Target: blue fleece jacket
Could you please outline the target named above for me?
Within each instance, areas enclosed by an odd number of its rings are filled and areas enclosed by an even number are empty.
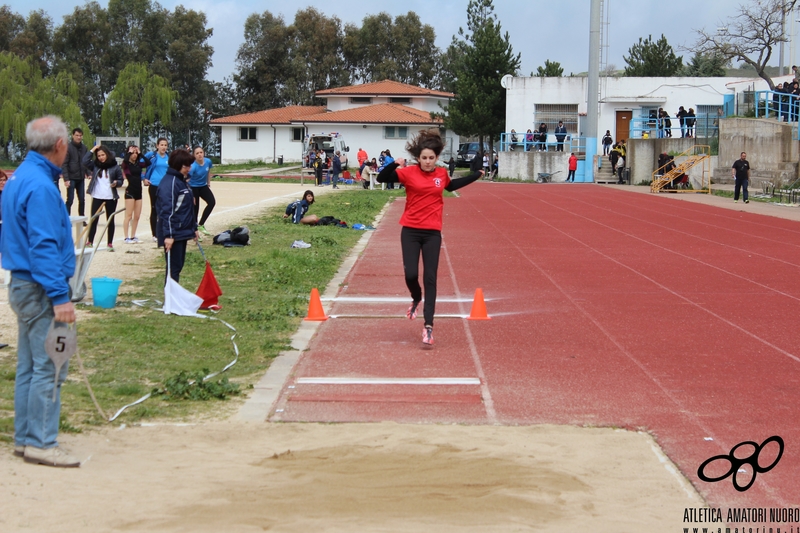
[[[58,189],[52,183],[63,171],[39,153],[31,151],[6,184],[2,197],[3,229],[0,239],[0,251],[3,268],[12,272],[12,276],[41,284],[54,306],[69,302],[69,278],[73,276],[75,269],[75,256],[69,216]]]

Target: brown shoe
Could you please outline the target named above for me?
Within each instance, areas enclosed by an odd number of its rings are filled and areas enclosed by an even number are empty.
[[[25,446],[24,457],[25,462],[50,466],[66,468],[76,467],[80,467],[80,460],[64,452],[57,446],[52,448],[44,449],[38,448],[31,446]]]
[[[13,453],[13,455],[19,457],[23,457],[24,455],[25,450],[25,446],[17,445],[15,445]]]

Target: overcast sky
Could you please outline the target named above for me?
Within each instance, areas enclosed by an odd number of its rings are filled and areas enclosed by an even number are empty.
[[[469,0],[368,0],[285,1],[265,0],[160,0],[161,5],[171,10],[177,5],[205,12],[214,34],[209,43],[214,47],[213,64],[209,70],[209,78],[220,81],[234,72],[236,51],[243,41],[243,23],[250,14],[268,11],[282,14],[287,24],[291,23],[297,10],[312,5],[329,16],[336,15],[343,23],[350,22],[360,25],[365,15],[384,11],[395,16],[415,10],[423,23],[434,26],[439,47],[445,49],[460,27],[466,28],[466,8]],[[547,60],[560,62],[566,74],[588,71],[589,0],[494,0],[495,10],[504,31],[508,32],[515,52],[521,53],[521,75],[528,75]],[[721,0],[606,0],[609,24],[607,32],[609,46],[607,63],[621,69],[625,66],[623,58],[632,44],[651,34],[655,40],[663,33],[676,51],[688,59],[692,54],[682,49],[691,47],[695,39],[694,29],[706,28],[713,31],[733,13],[740,1]],[[25,16],[33,9],[45,9],[53,19],[56,26],[82,2],[66,0],[12,0],[9,4],[13,10]],[[787,47],[784,64],[790,65],[792,57]],[[107,0],[98,0],[101,5],[107,6]],[[777,52],[772,63],[778,65]]]

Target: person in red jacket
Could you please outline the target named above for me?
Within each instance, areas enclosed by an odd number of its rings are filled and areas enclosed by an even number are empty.
[[[401,218],[401,246],[406,284],[413,300],[405,316],[412,320],[417,316],[417,308],[422,299],[418,268],[420,253],[423,261],[423,282],[425,289],[423,343],[433,345],[433,327],[436,297],[438,264],[442,238],[441,233],[443,218],[443,192],[456,190],[472,183],[483,176],[483,171],[478,170],[465,177],[450,179],[446,168],[436,166],[445,143],[437,130],[423,130],[406,145],[406,150],[418,161],[418,165],[405,166],[405,160],[400,158],[385,166],[376,179],[380,183],[394,183],[399,182],[405,186],[406,198],[404,212]]]
[[[574,182],[575,176],[575,172],[577,169],[578,160],[574,153],[571,153],[568,162],[568,168],[569,172],[566,181],[569,182]]]

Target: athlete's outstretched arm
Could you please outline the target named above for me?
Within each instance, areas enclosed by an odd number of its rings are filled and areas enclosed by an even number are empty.
[[[468,185],[481,178],[485,173],[481,170],[482,171],[473,172],[468,175],[464,177],[451,179],[450,184],[446,188],[446,190],[451,192],[461,188]]]
[[[378,175],[376,179],[377,183],[399,183],[399,178],[397,175],[396,170],[400,165],[397,163],[392,163],[385,166]]]

